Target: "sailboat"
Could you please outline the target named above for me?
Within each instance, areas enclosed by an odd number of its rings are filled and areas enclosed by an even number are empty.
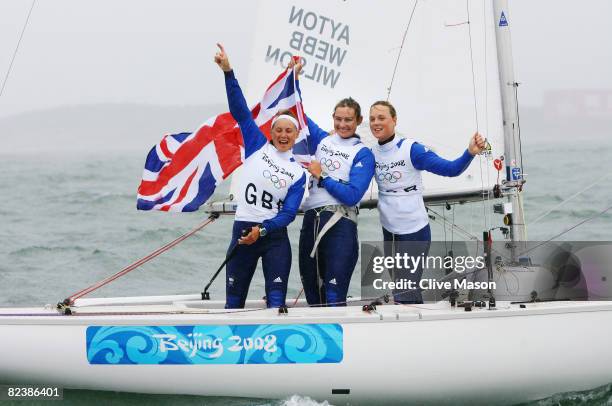
[[[483,204],[503,203],[497,209],[506,221],[508,256],[494,266],[490,249],[488,267],[471,278],[492,280],[501,272],[525,282],[519,291],[498,285],[498,290],[480,293],[482,299],[459,304],[447,299],[423,305],[388,305],[381,301],[354,299],[358,306],[312,309],[299,300],[286,311],[265,308],[263,300],[248,301],[245,309],[225,310],[222,301],[203,300],[203,294],[112,298],[78,298],[58,307],[0,308],[0,382],[37,383],[71,388],[150,393],[279,398],[298,393],[337,404],[474,403],[515,403],[542,398],[561,391],[589,389],[612,381],[612,303],[582,301],[535,301],[533,296],[535,275],[546,271],[533,266],[524,244],[526,237],[521,199],[524,180],[516,111],[516,84],[513,76],[507,0],[471,1],[404,2],[399,13],[397,4],[372,7],[370,1],[261,2],[246,95],[249,101],[266,86],[264,81],[295,52],[304,55],[306,63],[301,85],[308,115],[324,124],[337,97],[348,95],[366,103],[390,97],[399,112],[399,132],[413,135],[442,156],[454,157],[464,150],[468,136],[477,130],[485,134],[492,149],[478,158],[460,178],[450,179],[424,175],[428,205],[464,203]],[[235,210],[233,199],[207,205],[206,210],[214,214]],[[365,208],[375,206],[377,193],[374,182],[361,204]]]

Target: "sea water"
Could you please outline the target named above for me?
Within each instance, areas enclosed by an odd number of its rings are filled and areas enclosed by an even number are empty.
[[[57,302],[124,267],[187,232],[206,219],[206,213],[166,213],[137,211],[135,197],[143,167],[144,153],[66,154],[62,153],[11,155],[3,152],[0,156],[0,189],[3,193],[0,209],[0,306],[38,305]],[[530,241],[546,240],[588,218],[596,217],[558,238],[575,241],[612,240],[612,211],[600,216],[599,212],[612,205],[612,178],[607,163],[612,161],[612,142],[580,144],[568,142],[535,144],[523,150],[527,182],[524,191],[524,207]],[[125,296],[199,293],[222,262],[229,243],[232,217],[221,218],[181,244],[89,296]],[[443,241],[464,240],[467,234],[481,236],[483,229],[501,226],[502,216],[492,213],[491,202],[485,200],[470,204],[452,206],[450,210],[440,206],[434,207],[436,218],[432,223],[433,239]],[[82,402],[221,405],[295,405],[318,404],[308,398],[296,396],[288,399],[270,401],[184,396],[165,396],[66,390],[65,400],[77,404]],[[586,392],[558,395],[533,404],[611,404],[612,387],[606,386]],[[359,220],[360,240],[380,240],[382,235],[376,210],[363,210]],[[301,217],[289,227],[294,256],[288,294],[289,302],[301,291],[297,262],[297,245]],[[248,298],[261,298],[264,294],[263,279],[258,268]],[[222,273],[210,290],[212,299],[224,299],[224,278]],[[534,224],[529,223],[589,186],[588,190],[576,196]],[[359,295],[358,271],[351,285],[351,294]],[[462,233],[441,226],[454,221],[462,227]],[[483,176],[498,176],[493,166],[484,169]]]

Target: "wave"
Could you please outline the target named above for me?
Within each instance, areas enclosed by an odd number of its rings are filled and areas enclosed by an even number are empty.
[[[570,217],[576,219],[586,219],[595,215],[599,214],[602,210],[592,209],[573,209],[565,212]],[[602,219],[610,218],[612,216],[609,212],[604,214],[598,217]]]
[[[278,404],[280,406],[330,406],[330,403],[326,400],[322,402],[318,402],[314,400],[307,396],[293,395],[291,397],[280,401]]]
[[[88,250],[87,248],[80,246],[47,246],[34,245],[25,247],[9,252],[9,255],[17,255],[22,256],[35,254],[40,253],[44,253],[79,252],[84,252]]]
[[[597,388],[589,390],[576,392],[568,392],[555,395],[551,397],[532,402],[522,404],[519,406],[546,406],[569,405],[610,405],[612,402],[612,384],[608,384]]]

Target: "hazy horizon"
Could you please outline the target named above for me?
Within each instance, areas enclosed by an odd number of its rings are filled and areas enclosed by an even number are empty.
[[[52,108],[20,113],[6,117],[0,117],[0,132],[6,139],[6,148],[0,151],[0,155],[67,152],[91,153],[113,152],[142,153],[143,158],[151,147],[159,141],[164,134],[193,131],[210,117],[227,110],[227,105],[199,105],[173,106],[135,103],[125,104],[118,103],[110,104],[97,103],[89,105],[58,106]],[[611,144],[610,131],[612,124],[612,117],[595,117],[587,115],[578,115],[563,117],[551,117],[541,108],[522,106],[521,111],[521,128],[523,146],[535,145],[552,141],[559,142],[573,142],[579,133],[582,140],[596,141],[601,144]]]
[[[212,59],[218,40],[226,45],[234,67],[242,79],[248,74],[258,1],[221,2],[138,0],[127,3],[118,0],[81,2],[76,0],[60,0],[52,2],[36,2],[0,102],[0,135],[11,150],[17,151],[55,148],[60,150],[80,145],[83,150],[105,148],[107,136],[115,142],[124,141],[123,147],[140,148],[140,143],[155,144],[166,131],[192,131],[208,117],[228,110],[222,76]],[[544,139],[539,128],[552,123],[551,132],[565,131],[568,125],[572,131],[580,131],[581,126],[594,127],[596,132],[609,133],[612,108],[612,49],[607,42],[612,33],[608,18],[612,13],[612,2],[607,0],[590,0],[579,3],[568,0],[510,0],[508,20],[511,28],[516,80],[521,83],[518,92],[525,136],[532,130]],[[4,78],[31,4],[25,1],[5,0],[0,5],[0,80]],[[124,117],[119,108],[114,110],[108,106],[127,106],[135,109],[133,117]],[[394,43],[380,43],[391,52],[397,52],[401,37]],[[309,4],[325,10],[325,1],[317,0]],[[86,112],[87,117],[70,116],[69,110]],[[360,0],[350,0],[346,6],[366,4]],[[104,134],[104,129],[111,129],[114,134]],[[574,117],[575,127],[567,117]],[[53,119],[54,112],[63,116]],[[596,138],[592,131],[583,131]]]

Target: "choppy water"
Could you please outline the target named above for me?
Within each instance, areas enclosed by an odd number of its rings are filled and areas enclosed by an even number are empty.
[[[0,156],[0,190],[4,191],[0,209],[0,306],[35,305],[56,302],[120,269],[188,231],[205,219],[205,213],[161,213],[139,212],[135,210],[135,194],[142,170],[144,154],[86,155]],[[612,205],[612,176],[602,179],[609,170],[606,164],[612,160],[612,144],[561,144],[534,145],[524,151],[528,183],[525,187],[525,210],[528,223],[572,195],[599,180],[589,191],[576,197],[529,228],[529,239],[544,240]],[[91,296],[111,296],[198,293],[220,263],[229,241],[231,218],[225,216],[175,248],[110,285],[96,292]],[[217,405],[314,404],[311,400],[299,397],[268,402],[255,400],[121,394],[86,391],[66,391],[66,399],[75,403],[100,401],[112,403],[193,404]],[[483,202],[470,205],[457,205],[454,210],[436,209],[461,225],[464,230],[481,236],[484,216],[488,224],[501,225],[501,216],[492,214],[488,206],[483,217]],[[533,404],[549,405],[612,404],[612,390],[607,386],[589,392],[559,395]],[[569,240],[612,240],[612,211],[560,237]],[[363,211],[360,217],[359,233],[362,240],[380,240],[381,234],[376,211]],[[460,233],[445,231],[435,221],[432,225],[435,240],[463,239]],[[300,287],[295,254],[288,298],[296,297]],[[263,282],[255,276],[249,297],[263,297]],[[211,289],[213,299],[223,299],[224,288],[222,276]],[[296,253],[300,219],[290,226],[290,234]],[[351,291],[358,295],[358,283],[354,282]]]

